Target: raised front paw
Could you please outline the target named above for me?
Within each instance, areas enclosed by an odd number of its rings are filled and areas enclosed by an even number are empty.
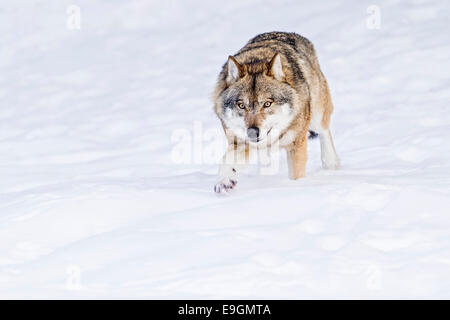
[[[237,183],[237,181],[233,179],[227,178],[225,178],[218,182],[214,187],[214,191],[218,194],[223,194],[227,193],[233,189]]]

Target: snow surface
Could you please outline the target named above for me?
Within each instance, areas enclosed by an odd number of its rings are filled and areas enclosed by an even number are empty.
[[[356,1],[161,1],[26,0],[3,2],[0,9],[0,298],[450,298],[450,89],[449,1]],[[259,175],[254,167],[242,173],[235,193],[221,198],[212,193],[218,166],[207,158],[212,144],[220,149],[209,158],[219,159],[224,149],[221,127],[212,110],[211,95],[220,66],[255,34],[274,30],[299,32],[314,42],[336,106],[332,124],[336,147],[344,168],[338,171],[321,170],[319,140],[309,141],[307,177],[297,181],[289,181],[284,157],[277,175]],[[81,9],[81,30],[66,26],[71,3]],[[174,161],[173,150],[182,145],[193,152],[188,164]],[[192,135],[191,143],[177,141],[180,131]],[[370,20],[379,8],[381,16],[378,30]]]

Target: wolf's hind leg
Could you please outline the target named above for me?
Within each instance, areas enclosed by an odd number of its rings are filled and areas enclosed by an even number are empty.
[[[331,133],[329,129],[324,129],[319,134],[321,149],[321,156],[322,164],[323,168],[337,170],[340,166],[340,162],[335,149]]]
[[[213,188],[216,193],[225,193],[233,189],[237,183],[237,171],[247,166],[249,157],[249,148],[244,144],[237,145],[233,144],[230,144],[227,149],[227,151],[224,156],[219,170],[219,174],[218,181]]]
[[[307,138],[306,136],[297,141],[296,141],[290,146],[286,149],[289,172],[290,179],[295,180],[305,176],[307,157]]]
[[[340,162],[336,152],[331,133],[329,128],[333,107],[327,84],[324,82],[324,88],[320,96],[320,99],[316,99],[313,105],[310,124],[310,129],[319,134],[321,149],[321,153],[322,167],[325,169],[338,169],[340,166]]]

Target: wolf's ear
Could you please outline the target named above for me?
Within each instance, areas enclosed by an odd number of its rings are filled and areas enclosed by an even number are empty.
[[[242,65],[240,65],[234,57],[230,56],[229,56],[228,60],[227,69],[227,76],[226,80],[227,84],[231,84],[235,82],[239,79],[239,77],[243,76],[243,69]]]
[[[281,55],[280,57],[279,53],[276,53],[269,64],[269,75],[273,76],[276,80],[282,81],[285,77],[285,75],[282,68]]]

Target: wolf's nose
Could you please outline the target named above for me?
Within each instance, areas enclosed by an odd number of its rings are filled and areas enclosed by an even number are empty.
[[[259,128],[257,127],[249,127],[247,131],[247,133],[248,137],[252,140],[256,140],[259,136]]]

